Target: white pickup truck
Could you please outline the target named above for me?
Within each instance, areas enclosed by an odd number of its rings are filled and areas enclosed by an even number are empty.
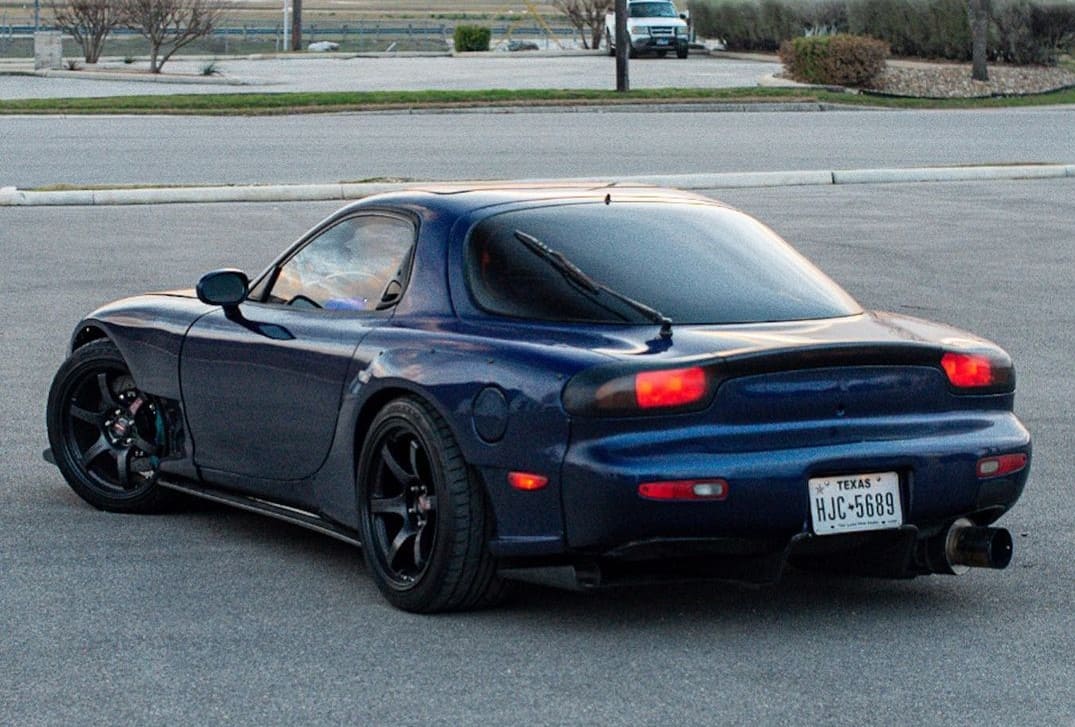
[[[689,50],[689,32],[685,17],[678,13],[674,4],[669,0],[627,0],[628,13],[627,24],[630,41],[628,50],[630,58],[645,53],[654,53],[663,58],[669,50],[674,50],[678,58],[687,58]],[[605,23],[605,40],[609,55],[615,55],[615,14],[611,11],[606,14]]]

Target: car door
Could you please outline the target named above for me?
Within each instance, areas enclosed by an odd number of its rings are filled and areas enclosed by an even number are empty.
[[[386,213],[365,213],[345,218],[314,235],[263,278],[237,310],[216,310],[198,320],[188,333],[181,354],[181,388],[196,463],[200,468],[259,479],[296,480],[311,476],[319,469],[330,449],[344,386],[365,364],[354,360],[356,348],[371,329],[386,322],[402,292],[416,236],[416,224],[409,218]]]

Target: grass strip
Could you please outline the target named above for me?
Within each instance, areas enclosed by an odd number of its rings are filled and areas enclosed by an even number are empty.
[[[664,88],[636,90],[625,94],[606,90],[560,89],[346,92],[205,94],[121,96],[92,98],[26,99],[0,100],[0,114],[153,114],[252,115],[388,110],[446,109],[548,105],[600,105],[623,104],[708,103],[740,104],[781,102],[818,103],[889,108],[932,109],[992,108],[1075,103],[1075,88],[1039,95],[972,99],[926,99],[863,95],[799,88],[733,88],[729,89]]]

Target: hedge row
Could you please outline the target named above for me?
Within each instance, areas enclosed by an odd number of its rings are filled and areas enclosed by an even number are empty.
[[[845,86],[869,86],[873,80],[883,72],[889,51],[887,42],[866,37],[843,34],[796,37],[783,42],[780,48],[780,58],[785,68],[794,80],[808,83]]]
[[[800,36],[845,33],[875,37],[888,42],[894,55],[969,60],[971,44],[966,0],[691,0],[690,6],[693,23],[699,36],[723,39],[728,49],[773,51],[779,48],[782,41]],[[1072,51],[1075,41],[1075,3],[1071,0],[994,0],[989,45],[991,59],[1020,63],[1055,64],[1059,53]]]

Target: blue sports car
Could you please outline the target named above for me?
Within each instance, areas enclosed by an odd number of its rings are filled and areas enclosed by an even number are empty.
[[[1011,359],[1000,347],[966,332],[915,318],[866,310],[763,224],[712,199],[665,189],[558,185],[423,188],[365,198],[326,218],[252,281],[237,269],[203,275],[195,290],[147,294],[104,305],[79,323],[48,395],[49,458],[81,497],[98,508],[126,512],[156,511],[179,492],[294,522],[361,546],[369,572],[389,602],[408,611],[429,612],[491,606],[518,580],[581,588],[666,579],[706,578],[773,583],[787,565],[898,578],[1008,565],[1013,549],[1009,532],[990,526],[1018,500],[1028,477],[1031,437],[1013,413],[1015,379]]]

